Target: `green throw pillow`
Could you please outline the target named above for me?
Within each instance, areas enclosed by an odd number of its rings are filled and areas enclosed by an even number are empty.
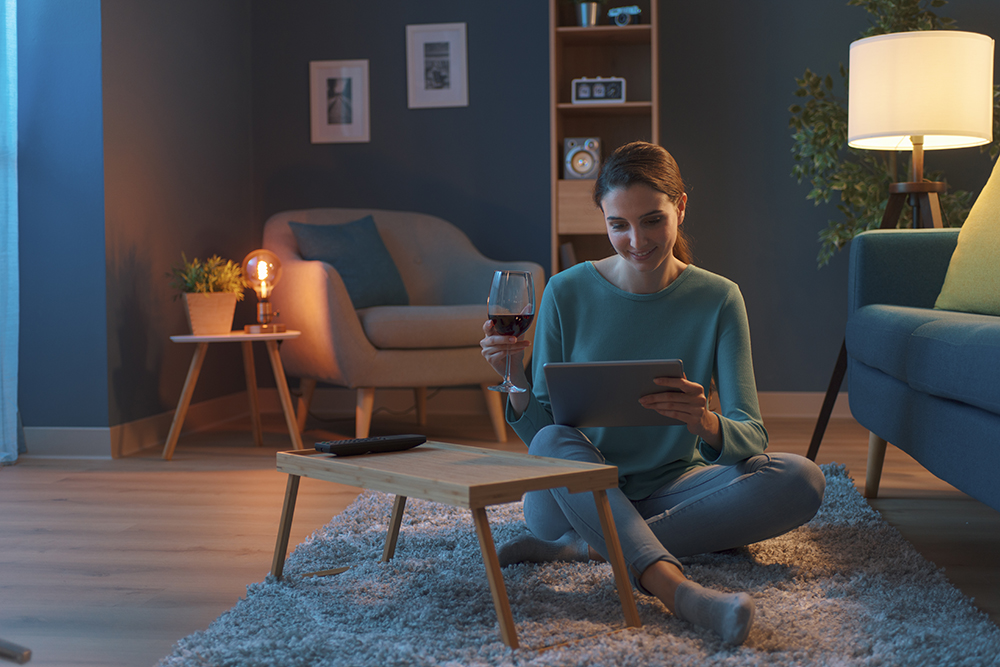
[[[1000,316],[1000,160],[998,160],[988,181],[975,203],[959,234],[956,248],[951,258],[943,286],[935,304],[935,308]]]
[[[389,305],[409,305],[409,298],[400,274],[379,234],[373,218],[369,215],[353,222],[327,225],[311,225],[295,222],[289,223],[298,244],[301,256],[307,260],[318,260],[332,265],[341,276],[355,309]]]

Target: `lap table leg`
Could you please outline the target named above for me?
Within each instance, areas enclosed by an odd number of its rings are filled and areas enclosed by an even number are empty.
[[[382,558],[382,562],[389,562],[394,554],[407,497],[396,494],[394,501],[390,523]]]
[[[627,626],[638,627],[642,625],[637,610],[621,548],[606,492],[605,490],[594,490],[593,493],[603,532],[614,574],[617,589],[622,606]]]
[[[480,507],[471,509],[480,544],[482,555],[491,592],[500,627],[501,638],[504,643],[512,648],[518,648],[518,642],[509,602],[502,574],[485,508]]]
[[[181,428],[188,409],[207,350],[208,342],[198,342],[196,348],[174,417],[163,452],[162,458],[166,460],[171,459],[180,434]]]
[[[277,538],[272,564],[271,573],[276,579],[281,579],[287,549],[300,479],[298,475],[289,474]]]

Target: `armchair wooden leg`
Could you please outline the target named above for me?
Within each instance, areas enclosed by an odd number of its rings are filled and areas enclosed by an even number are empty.
[[[497,440],[502,443],[507,442],[507,427],[504,412],[504,395],[499,392],[489,390],[490,383],[482,383],[481,386],[490,418],[494,429]]]
[[[308,414],[317,384],[317,380],[308,378],[301,378],[300,385],[301,395],[298,400],[296,417],[298,428],[300,433],[304,431],[308,417]]]
[[[415,402],[417,421],[418,425],[425,426],[427,422],[427,397],[428,391],[426,387],[418,387],[414,389]]]
[[[356,438],[365,438],[369,436],[371,420],[373,411],[375,391],[374,387],[357,388],[356,411]]]
[[[877,498],[886,450],[887,442],[873,432],[870,431],[868,457],[864,497],[872,499]]]

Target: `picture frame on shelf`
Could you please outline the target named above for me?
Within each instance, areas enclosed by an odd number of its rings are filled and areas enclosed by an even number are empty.
[[[407,78],[408,86],[408,108],[457,107],[468,106],[468,77],[466,23],[406,25]]]
[[[338,60],[334,61],[310,61],[310,74],[311,143],[361,143],[370,141],[369,86],[369,60]]]

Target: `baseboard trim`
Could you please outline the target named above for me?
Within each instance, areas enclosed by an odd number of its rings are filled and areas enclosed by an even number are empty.
[[[759,401],[762,414],[765,420],[769,418],[817,418],[825,398],[825,392],[759,392]],[[847,392],[838,393],[830,418],[852,418],[849,406]]]
[[[25,458],[56,458],[111,459],[111,427],[23,427],[26,451],[21,457]]]
[[[109,459],[131,455],[143,450],[164,445],[175,413],[171,410],[157,415],[111,427],[24,427],[26,456],[42,458],[90,458]],[[246,416],[250,412],[246,391],[232,394],[190,405],[181,434],[200,430]],[[768,418],[817,418],[825,396],[824,392],[759,392],[759,401],[765,423]],[[487,415],[485,400],[479,387],[457,387],[432,390],[428,396],[427,409],[432,414]],[[338,419],[353,419],[355,407],[355,390],[332,387],[316,389],[310,411],[325,418]],[[414,410],[414,393],[407,389],[385,389],[377,391],[375,409],[403,416]],[[281,414],[280,401],[276,389],[261,389],[258,393],[261,411],[270,414]],[[839,393],[831,418],[850,418],[847,392]]]

